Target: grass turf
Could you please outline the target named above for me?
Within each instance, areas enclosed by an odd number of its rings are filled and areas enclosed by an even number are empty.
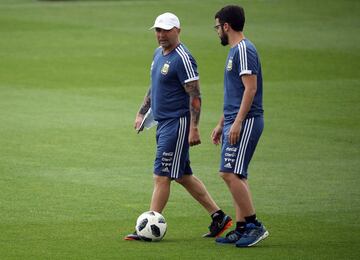
[[[133,119],[147,89],[151,59],[156,43],[152,32],[147,30],[157,15],[165,11],[173,11],[180,17],[183,27],[181,37],[198,61],[202,87],[203,107],[201,123],[202,145],[191,149],[192,166],[195,172],[204,182],[219,205],[234,216],[231,200],[225,186],[217,176],[219,148],[212,146],[208,137],[220,114],[222,101],[222,72],[228,48],[221,47],[212,26],[214,13],[228,1],[62,1],[0,0],[0,259],[131,259],[143,257],[150,259],[192,259],[239,258],[246,259],[358,259],[360,235],[359,146],[359,119],[360,78],[357,71],[359,67],[359,18],[360,4],[356,1],[243,1],[247,16],[245,35],[255,43],[261,56],[264,78],[265,130],[251,166],[250,181],[258,214],[270,231],[270,237],[256,248],[244,249],[215,245],[213,241],[201,238],[210,220],[205,211],[197,205],[181,187],[173,184],[171,198],[164,213],[170,229],[161,243],[134,243],[121,240],[124,235],[132,231],[136,217],[148,208],[152,187],[151,171],[154,152],[154,129],[137,136],[132,128]]]

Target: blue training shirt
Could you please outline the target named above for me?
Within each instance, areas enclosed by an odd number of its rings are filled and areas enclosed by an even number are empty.
[[[243,39],[240,43],[230,49],[227,59],[224,75],[224,114],[225,120],[234,120],[240,108],[245,88],[241,79],[241,75],[248,75],[257,74],[257,90],[250,110],[248,113],[247,118],[263,115],[262,94],[262,74],[260,61],[255,46],[247,39]]]
[[[159,121],[171,118],[179,118],[189,114],[189,97],[184,88],[185,83],[199,79],[196,62],[186,47],[181,42],[176,48],[167,55],[163,55],[161,46],[155,50],[151,70],[151,106],[155,120]]]

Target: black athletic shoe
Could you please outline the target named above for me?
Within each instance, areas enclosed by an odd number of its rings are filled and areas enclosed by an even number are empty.
[[[226,215],[224,215],[224,217],[219,221],[212,221],[209,227],[209,232],[203,235],[203,237],[217,237],[219,236],[227,229],[232,225],[232,220],[230,216]]]
[[[135,240],[141,240],[139,236],[137,234],[135,230],[133,233],[129,234],[124,237],[124,240],[130,240],[128,241]]]

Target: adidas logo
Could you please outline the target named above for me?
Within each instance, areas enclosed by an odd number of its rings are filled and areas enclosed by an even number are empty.
[[[169,173],[170,172],[168,167],[167,167],[163,169],[162,168],[162,172],[166,172]]]
[[[227,168],[232,168],[232,166],[230,162],[226,164],[223,166]]]

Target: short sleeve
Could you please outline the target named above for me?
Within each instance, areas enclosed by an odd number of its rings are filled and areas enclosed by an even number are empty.
[[[243,41],[238,44],[239,64],[239,74],[240,76],[245,75],[257,74],[259,69],[258,68],[258,62],[256,50],[254,50],[248,47],[245,43],[245,41]]]
[[[198,80],[199,78],[196,61],[195,60],[190,53],[185,50],[182,45],[179,45],[176,49],[177,52],[180,58],[178,63],[177,66],[177,74],[180,81],[180,82],[184,84],[188,82]]]

